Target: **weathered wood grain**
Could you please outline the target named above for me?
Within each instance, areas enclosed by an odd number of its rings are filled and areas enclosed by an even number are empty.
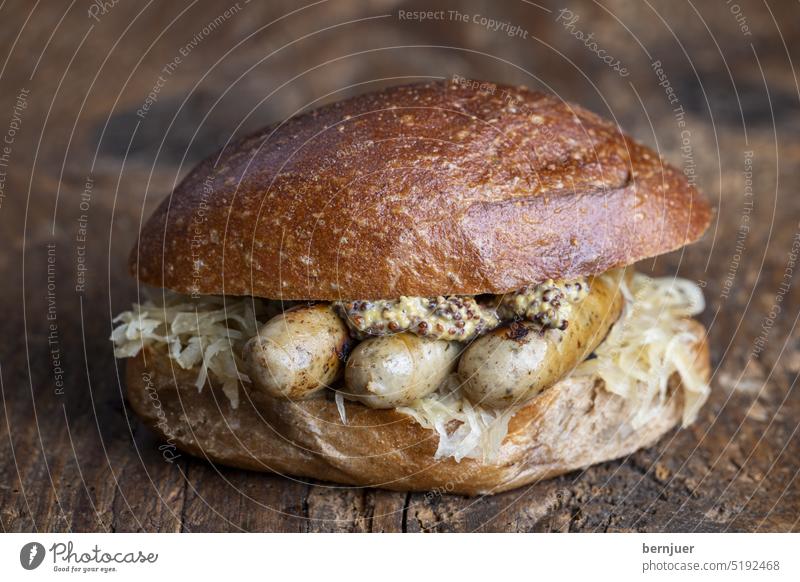
[[[796,383],[800,365],[797,323],[800,301],[795,267],[782,291],[793,239],[800,232],[798,87],[786,50],[797,61],[800,13],[793,3],[739,1],[752,34],[746,36],[724,4],[651,3],[575,2],[568,6],[579,18],[570,30],[558,16],[561,5],[546,4],[551,13],[516,0],[491,5],[492,17],[522,25],[529,35],[515,39],[474,26],[399,21],[398,2],[364,3],[335,0],[306,10],[266,29],[256,30],[296,5],[278,2],[246,4],[183,57],[144,116],[136,116],[162,70],[201,29],[234,3],[201,3],[170,23],[185,7],[171,2],[148,8],[122,2],[95,21],[68,3],[7,2],[1,10],[0,46],[9,59],[1,73],[0,135],[9,128],[20,91],[28,91],[8,160],[0,207],[4,249],[0,256],[3,338],[0,342],[0,525],[4,531],[800,531],[800,400]],[[454,74],[546,87],[618,120],[633,135],[660,149],[674,163],[687,165],[681,132],[687,130],[697,180],[716,206],[718,220],[702,243],[641,266],[658,274],[678,272],[705,285],[709,306],[702,319],[709,329],[715,371],[713,396],[697,423],[628,458],[496,496],[479,498],[355,489],[228,469],[183,455],[167,460],[158,442],[126,409],[108,337],[111,317],[137,295],[123,265],[142,218],[189,168],[231,137],[293,112],[319,97],[352,84],[400,76],[450,76]],[[569,32],[593,32],[603,48],[624,62],[631,75],[620,78]],[[651,62],[660,61],[678,101],[670,104]],[[752,151],[752,211],[748,210],[744,174],[747,151]],[[52,351],[58,349],[64,378],[63,395],[54,383]],[[85,287],[76,292],[78,250],[86,251]],[[486,3],[442,5],[469,14],[489,11]],[[328,100],[396,81],[384,80],[344,89]],[[342,25],[281,49],[287,42],[333,24]],[[48,244],[55,244],[53,272],[48,278]],[[436,45],[453,48],[385,48],[400,45]],[[48,319],[49,300],[55,301],[56,319]],[[781,308],[774,320],[767,318],[775,303]],[[88,205],[80,203],[91,178]],[[392,17],[349,22],[386,13]]]

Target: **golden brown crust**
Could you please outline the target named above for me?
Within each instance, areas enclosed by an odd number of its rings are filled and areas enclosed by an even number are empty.
[[[681,172],[663,162],[656,153],[625,136],[614,124],[554,96],[518,87],[496,86],[493,92],[473,90],[442,82],[397,87],[341,101],[265,129],[217,153],[194,169],[146,223],[131,256],[131,269],[142,282],[187,293],[249,295],[271,298],[325,300],[508,292],[545,279],[592,275],[677,248],[697,239],[708,225],[712,210]]]
[[[652,443],[680,421],[684,398],[677,376],[671,379],[670,398],[661,413],[645,426],[634,430],[630,425],[631,403],[603,389],[602,382],[568,377],[539,395],[512,417],[497,463],[487,464],[466,458],[460,462],[433,459],[439,437],[395,410],[374,410],[355,403],[346,403],[348,425],[341,423],[335,403],[327,398],[293,402],[271,399],[254,391],[246,394],[237,410],[231,410],[225,397],[218,390],[207,388],[199,394],[194,386],[195,372],[182,370],[165,356],[148,350],[127,363],[128,399],[135,412],[164,437],[189,453],[231,466],[349,484],[400,490],[436,490],[466,494],[497,493],[631,453]],[[703,339],[695,347],[697,371],[707,379],[710,374],[709,352]],[[703,326],[695,322],[697,337],[705,337]]]

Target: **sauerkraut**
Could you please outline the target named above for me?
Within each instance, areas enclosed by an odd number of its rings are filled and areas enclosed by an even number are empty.
[[[195,385],[201,391],[210,376],[220,382],[224,393],[233,408],[239,407],[239,382],[250,383],[250,378],[242,372],[241,350],[245,342],[256,334],[259,323],[269,317],[272,307],[267,302],[250,297],[230,297],[206,296],[196,299],[174,293],[168,292],[157,301],[149,300],[142,304],[134,304],[132,310],[124,312],[115,317],[111,340],[115,345],[114,353],[117,358],[135,357],[145,346],[165,349],[169,358],[184,369],[199,368]]]
[[[704,300],[700,288],[690,281],[674,278],[654,279],[635,273],[629,286],[622,285],[625,301],[622,315],[591,358],[580,364],[572,374],[603,379],[607,390],[634,403],[631,425],[638,428],[660,413],[668,395],[668,380],[676,371],[681,378],[684,392],[683,425],[691,424],[711,391],[704,378],[697,374],[692,346],[699,339],[686,319],[704,310]],[[117,358],[135,357],[145,346],[162,348],[183,369],[199,368],[195,386],[201,390],[210,377],[217,380],[234,408],[238,407],[240,382],[249,384],[250,380],[243,370],[241,351],[245,342],[256,334],[259,325],[280,312],[281,304],[252,298],[206,296],[196,299],[168,292],[162,301],[148,301],[116,316],[112,337]],[[410,416],[424,428],[435,431],[439,438],[436,458],[495,460],[508,431],[508,423],[520,406],[499,410],[472,405],[461,393],[457,376],[453,373],[436,392],[398,410]],[[342,394],[336,391],[335,402],[343,423],[347,422]]]
[[[515,413],[518,407],[512,407],[502,410],[498,410],[472,405],[461,393],[459,381],[456,374],[452,374],[437,391],[407,406],[396,409],[414,418],[422,427],[435,431],[439,437],[438,447],[435,455],[435,459],[452,458],[458,462],[465,458],[473,458],[488,462],[495,461],[503,440],[508,433],[508,422]]]
[[[634,428],[639,428],[659,414],[666,403],[669,378],[675,373],[679,373],[684,393],[683,427],[693,422],[710,392],[710,388],[703,377],[697,374],[693,345],[700,340],[687,319],[704,311],[705,304],[702,292],[698,285],[688,280],[670,277],[654,279],[635,272],[629,287],[622,285],[627,299],[621,317],[595,351],[595,358],[584,361],[574,372],[578,375],[592,375],[603,379],[606,390],[633,401],[635,411],[630,421]]]

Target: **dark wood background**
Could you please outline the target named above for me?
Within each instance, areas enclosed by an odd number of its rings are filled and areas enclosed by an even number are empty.
[[[2,336],[0,343],[0,525],[8,531],[799,531],[800,418],[797,266],[793,266],[792,244],[800,228],[800,142],[800,93],[793,63],[800,63],[800,9],[796,2],[634,2],[615,0],[536,4],[522,1],[435,3],[435,8],[483,15],[521,26],[528,38],[510,37],[472,22],[415,22],[401,19],[398,12],[432,4],[330,0],[303,8],[301,2],[120,2],[102,14],[88,2],[4,2],[0,11],[0,134],[10,139],[0,181]],[[709,306],[702,319],[709,328],[714,363],[713,396],[694,427],[669,434],[655,446],[625,459],[497,496],[476,498],[344,488],[216,467],[183,455],[174,463],[165,462],[152,435],[126,409],[109,341],[111,314],[126,308],[136,293],[123,265],[142,218],[195,162],[235,135],[288,115],[335,90],[327,100],[398,82],[397,78],[449,77],[455,74],[547,88],[610,117],[678,165],[696,170],[697,180],[717,208],[717,218],[702,243],[641,266],[659,273],[677,272],[704,284]],[[587,34],[630,73],[621,77],[575,35]],[[165,77],[153,107],[142,118],[136,115],[161,74]],[[670,104],[652,65],[660,60],[677,101]],[[77,289],[80,254],[86,252],[85,289]],[[683,107],[686,125],[683,136],[673,109]],[[170,74],[160,71],[183,51],[185,55]],[[746,181],[748,151],[752,152],[752,192]],[[63,372],[63,387],[57,386],[56,356]]]

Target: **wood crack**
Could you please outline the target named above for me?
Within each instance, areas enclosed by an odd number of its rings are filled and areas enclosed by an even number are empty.
[[[189,486],[189,477],[190,463],[186,460],[184,463],[184,467],[181,471],[183,478],[183,485],[182,498],[179,515],[178,533],[185,533],[189,531],[185,526],[186,520],[186,513],[188,504]]]
[[[407,492],[405,496],[402,513],[401,530],[403,533],[407,533],[408,529],[407,530],[408,511],[410,503],[411,497],[411,492]]]

